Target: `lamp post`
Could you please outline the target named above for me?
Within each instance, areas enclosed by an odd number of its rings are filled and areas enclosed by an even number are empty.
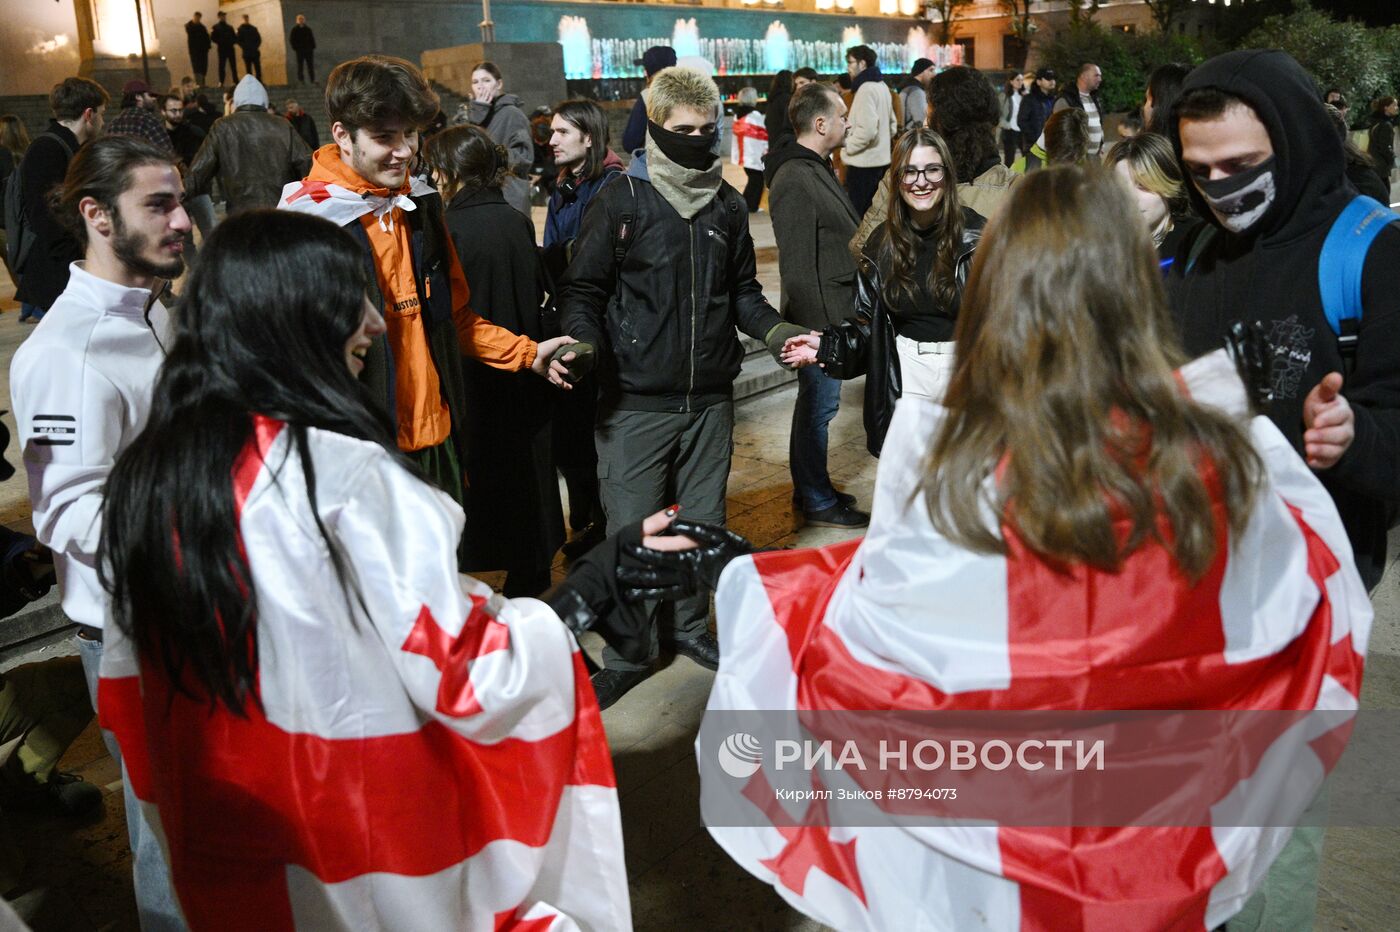
[[[142,65],[143,79],[149,87],[150,81],[150,76],[148,56],[144,32],[144,22],[142,4],[142,0],[135,0],[136,13]]]
[[[483,0],[483,19],[479,26],[481,33],[483,43],[494,43],[494,24],[491,18],[490,7],[490,0]]]

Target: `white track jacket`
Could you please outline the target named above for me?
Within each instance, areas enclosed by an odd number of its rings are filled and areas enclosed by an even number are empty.
[[[103,488],[116,457],[143,429],[150,410],[153,387],[170,338],[168,310],[156,301],[146,317],[150,290],[124,287],[89,274],[81,261],[72,264],[69,285],[13,357],[10,373],[12,399],[29,487],[36,538],[53,550],[64,614],[78,624],[102,628],[106,600],[95,572]]]

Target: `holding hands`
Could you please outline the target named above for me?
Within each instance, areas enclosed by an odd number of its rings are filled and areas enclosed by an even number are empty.
[[[817,363],[817,354],[820,347],[820,332],[814,330],[808,333],[794,336],[785,341],[781,355],[781,362],[793,368],[800,368]]]

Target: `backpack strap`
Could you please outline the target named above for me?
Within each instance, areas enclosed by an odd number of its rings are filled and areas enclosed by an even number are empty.
[[[621,215],[614,233],[614,261],[616,266],[620,267],[626,256],[635,231],[636,211],[636,193],[633,178],[629,175],[625,175],[630,193],[630,209],[624,211]]]
[[[1374,199],[1364,195],[1358,195],[1343,209],[1334,222],[1324,242],[1319,259],[1319,286],[1324,312],[1330,327],[1337,336],[1344,361],[1349,368],[1354,359],[1362,312],[1362,281],[1367,253],[1374,240],[1387,225],[1400,220],[1400,215]]]

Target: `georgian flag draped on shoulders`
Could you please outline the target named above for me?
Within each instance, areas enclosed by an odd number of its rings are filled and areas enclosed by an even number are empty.
[[[376,445],[317,430],[307,432],[317,480],[318,513],[357,584],[358,596],[343,593],[315,524],[299,460],[281,423],[258,417],[255,434],[233,470],[239,526],[257,594],[258,697],[242,718],[173,690],[158,661],[141,658],[115,625],[108,627],[99,696],[102,724],[117,735],[133,789],[162,841],[182,909],[192,929],[333,929],[612,930],[631,926],[616,786],[599,711],[574,638],[548,607],[533,599],[504,600],[454,568],[463,514],[446,496],[406,472]]]
[[[313,214],[342,227],[372,212],[382,225],[391,222],[393,208],[411,212],[417,208],[411,198],[438,194],[437,190],[421,178],[415,176],[410,179],[410,187],[408,193],[382,196],[367,193],[362,195],[333,182],[310,178],[288,183],[284,187],[277,209]]]
[[[723,658],[706,713],[723,722],[727,710],[985,710],[1224,709],[1356,710],[1372,613],[1342,525],[1326,490],[1266,417],[1250,418],[1248,431],[1265,466],[1266,482],[1246,530],[1195,587],[1182,578],[1158,543],[1144,545],[1114,574],[1077,568],[1059,573],[1009,535],[1007,556],[968,553],[935,532],[918,489],[926,453],[944,409],[909,397],[899,403],[880,464],[870,531],[864,539],[818,549],[756,554],[727,567],[716,597]],[[779,814],[749,786],[742,795],[760,812],[743,825],[709,825],[710,832],[736,861],[809,916],[842,930],[1214,928],[1241,910],[1292,833],[1290,828],[1236,827],[1025,828],[1006,826],[824,826],[815,802]],[[1260,769],[1233,787],[1228,800],[1255,799],[1284,819],[1255,824],[1293,825],[1341,750],[1303,751],[1287,768]],[[1243,418],[1247,410],[1243,388],[1223,351],[1195,361],[1180,372],[1192,397]],[[702,762],[703,796],[730,778]]]

